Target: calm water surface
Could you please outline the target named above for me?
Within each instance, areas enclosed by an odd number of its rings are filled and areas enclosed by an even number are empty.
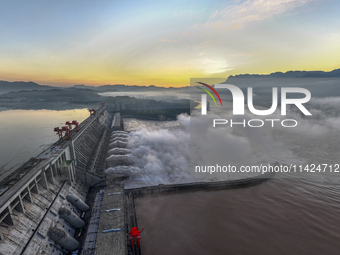
[[[54,127],[58,127],[65,126],[65,122],[75,120],[81,122],[89,116],[87,109],[78,109],[74,110],[65,110],[61,111],[47,110],[16,110],[0,111],[0,143],[1,147],[0,152],[0,180],[30,158],[36,156],[46,148],[57,141],[58,137],[54,131],[53,132]]]

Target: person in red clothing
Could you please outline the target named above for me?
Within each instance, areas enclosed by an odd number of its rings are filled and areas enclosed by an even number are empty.
[[[143,228],[140,232],[137,228],[138,227],[134,227],[133,227],[131,232],[130,230],[130,238],[131,246],[133,249],[133,244],[134,240],[138,240],[138,247],[140,247],[140,241],[141,237],[140,235],[143,230]]]

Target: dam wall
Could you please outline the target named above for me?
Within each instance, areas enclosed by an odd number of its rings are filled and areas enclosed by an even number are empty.
[[[85,121],[86,128],[79,136],[75,137],[72,141],[72,145],[74,149],[75,168],[77,177],[78,178],[89,186],[100,185],[102,186],[105,185],[105,176],[103,173],[106,167],[105,159],[109,141],[110,128],[112,122],[113,116],[106,111],[102,111],[102,114],[95,118],[89,119]]]
[[[105,181],[105,177],[96,173],[95,166],[91,162],[100,159],[100,153],[112,121],[112,117],[103,106],[97,110],[95,115],[91,115],[79,125],[79,131],[72,130],[69,140],[63,138],[34,158],[32,158],[0,182],[0,255],[23,254],[69,254],[70,248],[78,245],[74,238],[81,229],[76,229],[77,223],[70,223],[70,219],[58,213],[65,211],[70,212],[75,222],[80,222],[84,213],[76,203],[84,203],[90,186],[95,182]],[[64,244],[53,241],[56,236],[62,236],[65,240]],[[70,201],[70,197],[79,202]]]
[[[73,143],[75,152],[76,166],[85,169],[89,169],[89,160],[91,156],[93,153],[94,149],[98,143],[98,141],[101,137],[102,136],[105,129],[98,121],[92,121],[92,122],[88,127],[82,134],[83,135],[79,136],[73,140]]]

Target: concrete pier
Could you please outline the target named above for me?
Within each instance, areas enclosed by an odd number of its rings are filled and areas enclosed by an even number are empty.
[[[111,130],[123,130],[123,127],[120,114],[119,112],[114,115],[114,119],[112,123]]]

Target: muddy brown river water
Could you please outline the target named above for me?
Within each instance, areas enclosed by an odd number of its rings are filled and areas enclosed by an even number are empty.
[[[314,177],[294,178],[286,178],[275,178],[255,186],[230,190],[216,191],[202,191],[183,193],[173,193],[141,196],[135,200],[139,229],[145,228],[142,234],[142,255],[167,255],[182,254],[187,255],[210,254],[254,254],[267,255],[292,254],[303,255],[340,254],[340,178],[318,176]]]

